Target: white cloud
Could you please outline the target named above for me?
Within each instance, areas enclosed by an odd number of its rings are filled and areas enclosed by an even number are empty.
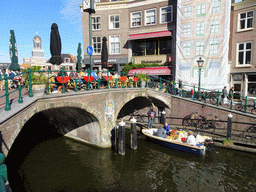
[[[70,21],[71,24],[76,24],[80,22],[81,22],[81,13],[80,9],[78,5],[82,3],[82,0],[66,0],[64,1],[63,2],[63,6],[60,12],[63,16],[63,18],[64,18]]]

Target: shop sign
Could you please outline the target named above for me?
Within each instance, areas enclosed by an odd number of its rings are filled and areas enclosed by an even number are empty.
[[[162,63],[162,60],[155,60],[151,61],[147,60],[141,60],[141,63]]]
[[[234,74],[233,77],[233,81],[242,81],[242,74]]]

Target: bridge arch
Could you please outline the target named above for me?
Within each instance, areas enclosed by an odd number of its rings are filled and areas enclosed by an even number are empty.
[[[152,104],[153,102],[154,106],[161,106],[169,109],[170,111],[171,109],[171,99],[169,95],[166,98],[166,94],[162,93],[164,94],[157,95],[150,91],[145,91],[147,92],[141,92],[134,94],[129,97],[123,98],[125,99],[122,105],[119,106],[116,110],[116,120],[119,118],[126,117],[124,116],[131,114],[134,110],[136,106],[137,111],[138,110],[148,107],[150,107]]]

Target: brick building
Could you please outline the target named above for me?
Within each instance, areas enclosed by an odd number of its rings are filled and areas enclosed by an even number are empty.
[[[102,1],[96,1],[96,12],[92,17],[92,36],[94,52],[93,55],[93,67],[101,68],[101,42],[103,37],[107,36],[110,69],[118,71],[121,71],[124,65],[129,62],[137,64],[142,63],[160,63],[170,66],[171,64],[174,70],[176,54],[175,50],[176,46],[176,7],[177,1],[161,0],[148,0],[146,1],[142,0]],[[85,51],[89,43],[89,31],[88,27],[89,23],[89,17],[87,12],[82,12],[82,18],[84,49]],[[84,58],[85,65],[90,63],[89,56],[85,53]],[[82,9],[82,5],[79,5]]]
[[[236,1],[238,0],[232,2],[231,21],[231,25],[230,46],[229,59],[231,64],[230,71],[230,86],[234,87],[235,97],[236,99],[240,99],[240,96],[247,96],[256,98],[256,56],[255,58],[256,50],[255,40],[256,38],[256,28],[255,30],[256,23],[255,19],[256,7],[256,0],[252,0]]]

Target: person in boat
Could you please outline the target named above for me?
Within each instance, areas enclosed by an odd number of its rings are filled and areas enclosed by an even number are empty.
[[[156,115],[156,113],[153,108],[152,106],[151,109],[147,112],[148,118],[148,128],[152,128],[153,123]]]
[[[159,127],[157,131],[154,135],[159,137],[166,138],[166,131],[162,126],[160,127]]]
[[[170,126],[166,121],[163,127],[165,129],[166,133],[166,135],[170,135]]]
[[[196,140],[195,136],[194,136],[192,131],[190,131],[189,130],[187,139],[186,143],[194,146],[197,144],[196,141]]]

